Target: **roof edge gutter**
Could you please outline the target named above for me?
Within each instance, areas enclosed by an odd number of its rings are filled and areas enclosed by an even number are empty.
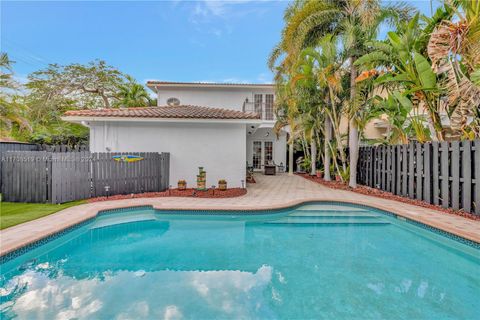
[[[263,120],[259,119],[212,119],[190,118],[155,118],[133,117],[109,117],[75,116],[62,116],[61,119],[68,122],[79,123],[88,127],[88,122],[132,122],[155,123],[211,123],[209,124],[218,123],[223,123],[246,124],[261,124]]]

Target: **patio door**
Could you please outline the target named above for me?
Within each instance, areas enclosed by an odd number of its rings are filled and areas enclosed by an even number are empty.
[[[264,165],[269,164],[273,164],[273,141],[253,141],[253,167],[255,170],[259,170],[263,169]]]
[[[262,142],[260,141],[253,141],[253,168],[256,170],[260,170],[262,167]]]
[[[264,165],[274,164],[273,163],[273,142],[271,141],[264,141],[264,160],[263,158]]]

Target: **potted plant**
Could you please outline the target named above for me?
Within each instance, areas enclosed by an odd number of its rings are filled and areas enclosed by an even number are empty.
[[[223,179],[222,179],[218,181],[218,189],[223,191],[227,189],[227,181]]]
[[[323,178],[323,170],[321,169],[317,169],[316,172],[316,177],[319,178]]]
[[[179,180],[178,183],[178,190],[186,190],[187,184],[185,180]]]

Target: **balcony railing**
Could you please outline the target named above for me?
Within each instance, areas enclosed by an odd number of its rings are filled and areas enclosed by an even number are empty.
[[[252,112],[256,113],[260,115],[262,120],[275,120],[274,110],[273,103],[248,102],[244,102],[243,107],[243,112]]]

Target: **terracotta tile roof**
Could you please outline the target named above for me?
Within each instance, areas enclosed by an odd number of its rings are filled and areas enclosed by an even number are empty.
[[[120,117],[124,118],[128,117],[141,118],[156,118],[179,119],[260,119],[260,115],[256,113],[247,112],[225,109],[186,105],[180,106],[145,107],[137,108],[103,109],[79,110],[75,110],[67,111],[63,116],[98,117]]]
[[[233,83],[211,82],[186,82],[164,81],[150,80],[148,81],[147,82],[147,86],[152,85],[178,85],[199,86],[243,86],[248,87],[255,86],[262,87],[269,86],[273,87],[275,85],[271,83]]]

